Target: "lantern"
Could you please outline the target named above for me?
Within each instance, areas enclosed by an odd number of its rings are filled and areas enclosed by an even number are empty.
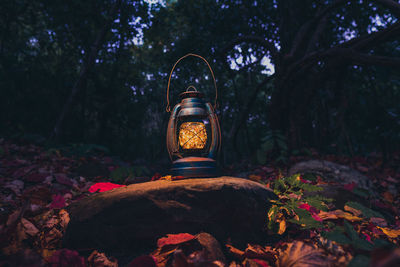
[[[171,171],[173,176],[194,177],[217,177],[216,158],[220,148],[221,134],[217,116],[214,111],[217,101],[217,89],[214,75],[210,65],[203,57],[195,54],[187,54],[177,61],[170,72],[167,89],[167,112],[170,112],[169,93],[170,82],[172,74],[177,64],[183,59],[187,57],[192,56],[202,59],[207,65],[211,73],[216,91],[214,107],[209,103],[206,103],[203,99],[204,95],[193,86],[189,86],[186,91],[180,94],[181,102],[176,105],[172,110],[168,125],[166,141],[170,158],[173,162]]]

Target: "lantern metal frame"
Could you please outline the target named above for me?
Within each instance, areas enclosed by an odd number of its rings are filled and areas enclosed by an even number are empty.
[[[171,171],[173,176],[194,177],[216,177],[218,173],[217,174],[216,158],[220,149],[221,143],[221,131],[217,116],[215,112],[218,92],[213,71],[206,59],[196,54],[190,53],[180,58],[174,65],[170,73],[167,88],[167,105],[166,110],[171,114],[168,125],[166,139],[167,149],[171,160],[173,161]],[[189,86],[186,91],[180,94],[181,102],[175,105],[171,113],[169,96],[169,91],[172,74],[176,66],[180,61],[190,56],[193,56],[201,59],[207,64],[214,82],[215,92],[214,108],[210,103],[206,103],[203,99],[204,95],[193,86]],[[184,149],[180,146],[178,138],[179,138],[180,125],[185,122],[198,122],[203,123],[207,134],[205,146],[200,149]]]

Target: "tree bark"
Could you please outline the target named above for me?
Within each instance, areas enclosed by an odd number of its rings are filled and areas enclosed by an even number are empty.
[[[84,63],[79,74],[78,78],[75,82],[71,90],[70,94],[63,107],[53,130],[51,134],[49,139],[58,141],[60,137],[62,125],[63,125],[65,118],[71,109],[75,97],[80,90],[81,90],[82,86],[87,79],[88,72],[89,72],[94,64],[96,57],[101,46],[103,44],[104,38],[121,5],[122,0],[117,0],[109,17],[107,21],[98,33],[96,38],[91,48],[89,55],[87,59]]]

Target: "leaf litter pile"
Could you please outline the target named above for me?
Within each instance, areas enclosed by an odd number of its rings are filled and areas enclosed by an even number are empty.
[[[134,256],[124,265],[139,266],[292,266],[400,266],[400,235],[399,200],[400,178],[399,167],[400,155],[393,155],[393,162],[383,167],[378,157],[362,158],[350,158],[326,155],[325,159],[352,166],[367,175],[378,190],[369,191],[358,187],[356,183],[340,184],[317,175],[295,175],[284,177],[278,168],[271,166],[258,166],[244,175],[249,179],[263,184],[275,192],[279,199],[271,200],[271,208],[265,211],[265,229],[272,237],[263,244],[249,244],[245,247],[236,247],[228,240],[217,240],[208,233],[190,233],[172,234],[160,238],[148,255]],[[63,248],[62,239],[70,220],[67,208],[71,203],[94,194],[135,183],[161,179],[172,181],[182,177],[153,175],[148,168],[141,166],[131,166],[121,161],[105,156],[101,147],[74,147],[74,154],[65,148],[48,149],[30,144],[17,144],[0,139],[0,244],[1,248],[0,266],[118,266],[118,259],[94,249],[90,253]],[[335,197],[331,197],[331,188],[339,189]],[[99,153],[85,153],[94,150]]]

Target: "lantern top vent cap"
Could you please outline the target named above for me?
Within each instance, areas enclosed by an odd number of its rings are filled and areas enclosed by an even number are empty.
[[[179,95],[180,99],[190,98],[194,97],[195,98],[203,98],[204,96],[204,94],[198,91],[197,90],[194,86],[191,85],[186,89],[187,90]]]

